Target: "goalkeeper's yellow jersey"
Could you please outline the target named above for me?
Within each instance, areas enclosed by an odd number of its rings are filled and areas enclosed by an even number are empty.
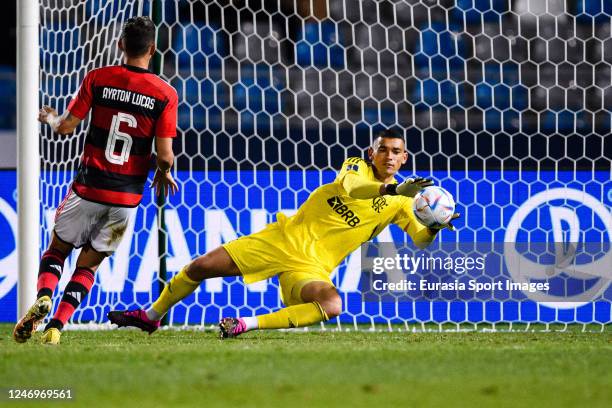
[[[428,244],[434,237],[414,217],[412,207],[412,198],[386,195],[368,199],[354,199],[349,196],[343,186],[344,177],[348,174],[355,174],[369,181],[380,182],[375,178],[372,165],[359,158],[349,158],[343,163],[342,168],[334,182],[321,186],[311,193],[309,197],[300,207],[295,215],[288,217],[279,213],[277,217],[279,226],[283,231],[289,245],[303,260],[316,262],[330,273],[341,261],[363,243],[372,239],[391,223],[396,224],[409,234],[415,244]]]

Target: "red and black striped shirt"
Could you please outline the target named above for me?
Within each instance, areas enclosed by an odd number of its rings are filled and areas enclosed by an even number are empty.
[[[133,207],[140,203],[151,163],[152,145],[155,137],[171,138],[176,137],[176,130],[178,97],[174,88],[157,76],[145,69],[127,65],[105,67],[91,71],[86,76],[75,98],[73,98],[68,107],[71,114],[83,120],[91,109],[92,113],[81,162],[72,187],[76,194],[87,200],[111,205]]]

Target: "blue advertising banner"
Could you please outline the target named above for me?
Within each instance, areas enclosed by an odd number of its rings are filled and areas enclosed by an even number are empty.
[[[443,231],[440,239],[445,242],[610,242],[612,238],[612,183],[608,172],[501,171],[433,172],[432,177],[455,197],[461,217],[456,223],[457,232]],[[166,218],[169,244],[167,262],[169,275],[175,273],[192,258],[239,236],[260,230],[275,219],[274,214],[281,211],[290,216],[317,186],[334,180],[336,173],[331,171],[212,171],[207,173],[179,171],[177,177],[181,182],[181,193],[170,198]],[[359,289],[361,270],[360,251],[355,251],[334,273],[332,278],[345,299],[343,321],[358,322],[405,320],[430,321],[551,321],[610,322],[610,275],[586,276],[582,277],[599,288],[597,298],[578,304],[553,307],[543,310],[526,293],[520,300],[438,301],[363,302]],[[115,255],[101,266],[96,276],[96,284],[83,305],[75,314],[74,321],[105,322],[107,311],[148,305],[158,294],[158,259],[157,212],[152,194],[147,192]],[[280,307],[277,279],[250,285],[247,289],[237,278],[224,281],[216,279],[207,282],[195,293],[173,309],[170,318],[173,323],[215,323],[221,315],[249,315]],[[0,322],[15,322],[17,270],[16,241],[16,171],[0,171],[0,178],[0,299]],[[405,242],[410,241],[399,228],[392,226],[375,238],[377,242]],[[43,219],[43,242],[46,246],[53,222],[53,208],[41,208]],[[57,207],[65,192],[66,187],[46,193],[50,207]],[[73,255],[66,263],[59,290],[68,282],[75,260]],[[64,179],[67,175],[44,173],[43,179]]]

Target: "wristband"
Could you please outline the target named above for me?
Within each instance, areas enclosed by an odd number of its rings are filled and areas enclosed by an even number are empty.
[[[397,195],[397,184],[385,184],[385,190],[386,194],[391,195]]]
[[[60,119],[59,116],[49,113],[47,116],[47,122],[53,130],[54,132],[57,129],[60,123]]]

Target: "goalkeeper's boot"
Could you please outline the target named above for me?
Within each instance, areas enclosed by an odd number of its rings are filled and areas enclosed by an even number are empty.
[[[128,311],[112,311],[108,313],[108,318],[111,322],[121,327],[136,327],[151,334],[160,327],[160,321],[150,320],[147,316],[144,310],[138,309],[140,310]]]
[[[59,329],[53,327],[44,331],[44,332],[41,338],[41,343],[47,345],[58,345],[60,342],[61,333]]]
[[[247,326],[242,318],[231,318],[227,317],[229,318],[224,318],[220,321],[219,326],[220,331],[219,333],[220,339],[234,338],[247,331]]]
[[[42,296],[32,305],[24,317],[22,317],[14,327],[13,336],[14,340],[19,343],[23,343],[30,339],[38,326],[50,311],[52,306],[51,300],[49,296]]]

